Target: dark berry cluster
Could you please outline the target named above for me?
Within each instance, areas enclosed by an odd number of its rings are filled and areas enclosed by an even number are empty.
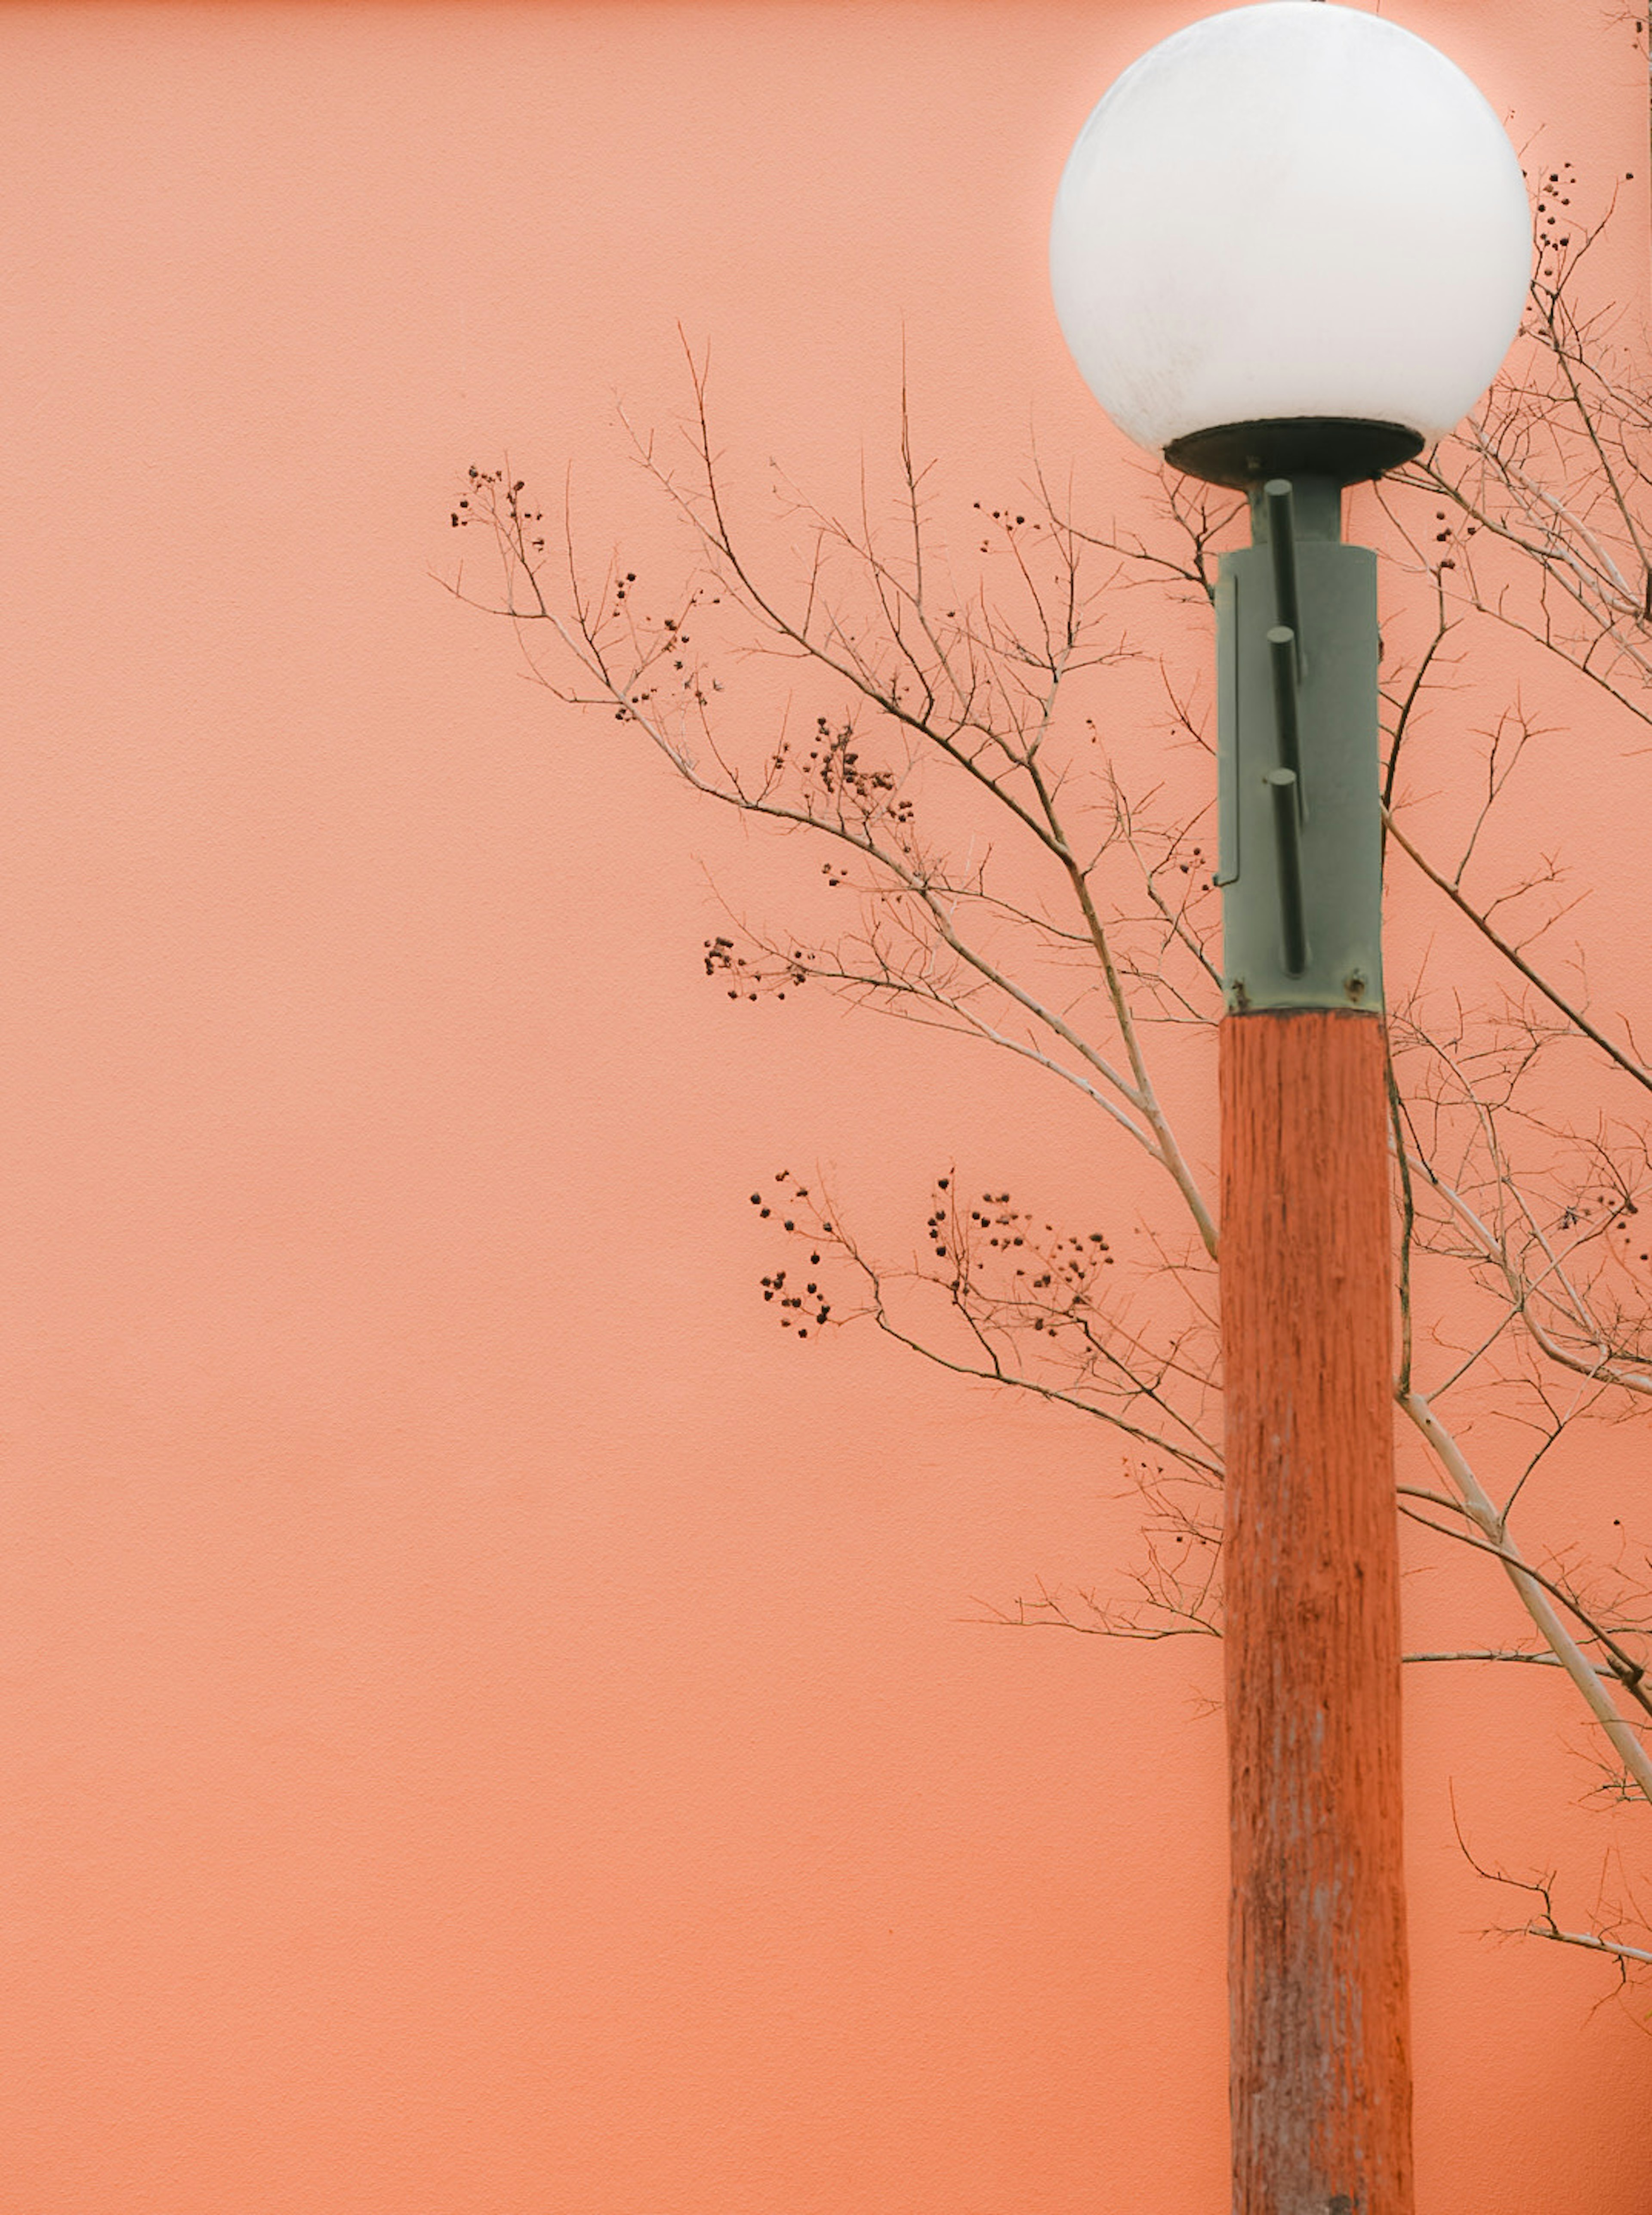
[[[1476,534],[1479,526],[1473,523],[1463,524],[1460,519],[1452,519],[1446,510],[1435,511],[1435,521],[1446,526],[1434,533],[1434,543],[1449,548],[1460,545],[1465,539]],[[1456,555],[1449,553],[1438,558],[1436,565],[1439,571],[1451,570],[1457,567]]]
[[[1109,1242],[1102,1231],[1065,1236],[1013,1205],[1010,1192],[986,1193],[967,1210],[950,1175],[936,1180],[933,1206],[925,1221],[925,1235],[935,1259],[949,1263],[949,1280],[957,1292],[969,1295],[980,1313],[1003,1327],[1026,1327],[1057,1338],[1065,1327],[1085,1320],[1100,1269],[1115,1265]]]
[[[802,948],[795,948],[789,959],[773,955],[747,957],[737,950],[734,942],[722,935],[703,942],[705,975],[728,978],[728,997],[737,1000],[742,997],[755,1002],[764,991],[771,991],[778,1000],[785,999],[787,985],[801,985],[808,979],[808,957]]]
[[[892,769],[869,766],[863,758],[852,718],[836,724],[820,715],[806,748],[783,733],[767,765],[770,776],[777,781],[795,773],[808,812],[842,821],[848,828],[875,820],[904,831],[913,819],[913,801],[897,791],[898,779]],[[822,866],[833,886],[844,880],[846,863],[838,860]]]
[[[795,1212],[783,1218],[783,1231],[811,1244],[809,1267],[819,1268],[822,1257],[818,1243],[832,1236],[832,1225],[809,1206],[809,1188],[793,1182],[788,1171],[783,1170],[774,1176],[775,1193],[773,1204],[766,1203],[761,1190],[750,1194],[751,1204],[758,1209],[760,1219],[770,1219],[776,1206],[787,1206]],[[789,1288],[788,1271],[783,1268],[759,1279],[765,1303],[779,1304],[782,1328],[794,1329],[799,1340],[808,1339],[811,1322],[818,1328],[826,1326],[832,1310],[817,1278],[808,1280],[801,1292]],[[799,1215],[804,1213],[814,1219],[800,1223]]]
[[[1016,531],[1026,526],[1027,518],[1023,514],[1012,512],[1008,507],[992,509],[990,512],[990,520],[999,525],[1003,536],[1008,540],[1013,540]],[[982,538],[978,550],[986,554],[992,550],[991,538]],[[983,501],[977,500],[972,503],[973,509],[986,516]],[[1042,526],[1035,523],[1031,527],[1035,531]]]
[[[1569,226],[1569,221],[1561,212],[1570,206],[1569,194],[1562,193],[1563,183],[1569,185],[1576,181],[1573,165],[1568,161],[1563,164],[1564,172],[1549,172],[1543,183],[1542,194],[1537,203],[1537,213],[1540,220],[1538,238],[1538,248],[1545,251],[1552,247],[1565,248],[1570,244],[1569,228],[1562,235],[1562,226]]]
[[[503,470],[483,472],[472,464],[466,474],[472,491],[460,499],[451,516],[451,527],[462,528],[481,520],[497,536],[502,527],[519,554],[544,551],[544,537],[533,535],[544,515],[523,500],[525,480],[510,481]]]

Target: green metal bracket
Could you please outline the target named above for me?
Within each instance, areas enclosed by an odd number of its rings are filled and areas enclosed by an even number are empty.
[[[1221,557],[1216,594],[1218,666],[1219,883],[1224,889],[1224,985],[1232,1009],[1357,1007],[1381,1010],[1381,840],[1379,769],[1376,554],[1341,542],[1341,488],[1331,478],[1301,476],[1252,488],[1252,546]]]

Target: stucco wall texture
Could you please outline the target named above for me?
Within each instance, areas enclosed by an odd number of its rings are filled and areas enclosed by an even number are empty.
[[[1194,11],[1159,0],[223,5],[9,5],[1,13],[8,739],[0,756],[4,1792],[0,2210],[51,2215],[1216,2215],[1225,2206],[1225,1816],[1215,1651],[993,1630],[972,1619],[1035,1581],[1100,1582],[1131,1524],[1114,1449],[1082,1425],[961,1388],[868,1335],[789,1343],[756,1295],[776,1251],[745,1197],[759,1176],[823,1166],[864,1220],[912,1232],[947,1163],[1078,1210],[1128,1210],[1132,1170],[1072,1105],[965,1046],[809,1000],[733,1005],[700,974],[700,945],[730,904],[783,888],[787,858],[698,812],[641,747],[524,683],[507,630],[455,603],[450,507],[465,466],[511,463],[555,489],[570,457],[585,529],[660,567],[611,411],[668,425],[687,392],[676,328],[707,347],[725,444],[832,497],[894,439],[902,347],[920,437],[967,490],[1011,490],[1031,432],[1101,512],[1140,482],[1062,353],[1042,270],[1048,204],[1072,135],[1118,69]],[[1642,2215],[1652,2199],[1645,2006],[1597,2005],[1611,1980],[1563,1948],[1486,1941],[1506,1914],[1456,1849],[1447,1793],[1513,1863],[1594,1850],[1564,1687],[1433,1670],[1406,1684],[1419,2162],[1424,2215]],[[1514,132],[1600,187],[1633,170],[1605,280],[1638,313],[1646,294],[1646,65],[1607,6],[1384,0],[1472,73]],[[1643,763],[1612,794],[1573,785],[1612,972],[1631,976],[1652,795]],[[1214,1077],[1178,1103],[1204,1169],[1213,1157]]]

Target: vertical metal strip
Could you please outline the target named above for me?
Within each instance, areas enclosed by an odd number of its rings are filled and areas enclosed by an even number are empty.
[[[1237,581],[1225,555],[1222,559],[1214,595],[1217,657],[1218,868],[1212,883],[1220,888],[1237,882],[1241,868],[1239,769],[1239,690]]]

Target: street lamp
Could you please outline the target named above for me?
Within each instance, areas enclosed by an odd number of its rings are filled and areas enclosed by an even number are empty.
[[[1532,269],[1532,220],[1519,161],[1492,109],[1453,63],[1392,22],[1323,0],[1271,0],[1197,21],[1144,54],[1106,93],[1076,142],[1056,198],[1050,253],[1057,316],[1085,382],[1121,429],[1187,474],[1250,494],[1252,545],[1222,557],[1217,589],[1219,854],[1223,916],[1221,1311],[1225,1396],[1225,1657],[1232,1848],[1229,1969],[1234,2215],[1411,2215],[1410,2085],[1400,1793],[1398,1575],[1393,1458],[1391,1225],[1383,989],[1375,554],[1341,543],[1342,489],[1412,459],[1476,404],[1515,336]]]

